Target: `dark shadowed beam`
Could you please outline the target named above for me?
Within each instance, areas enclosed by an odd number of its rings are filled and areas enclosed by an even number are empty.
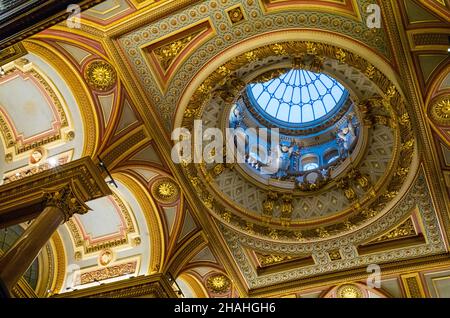
[[[0,0],[0,51],[30,36],[39,32],[68,18],[73,13],[67,11],[68,6],[72,4],[78,5],[82,11],[104,1],[105,0]]]

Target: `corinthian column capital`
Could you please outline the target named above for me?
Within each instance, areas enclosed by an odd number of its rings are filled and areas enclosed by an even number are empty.
[[[54,188],[45,189],[44,191],[46,199],[45,206],[49,207],[51,206],[59,208],[64,215],[64,222],[66,222],[75,214],[83,214],[87,213],[90,209],[84,202],[78,192],[74,184],[72,183],[68,183]]]

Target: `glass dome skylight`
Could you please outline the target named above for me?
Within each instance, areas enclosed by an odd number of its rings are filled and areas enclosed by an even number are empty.
[[[331,77],[322,73],[316,73],[305,70],[292,69],[288,72],[276,78],[263,83],[250,84],[248,88],[248,95],[253,105],[257,107],[262,115],[267,119],[279,124],[289,124],[310,125],[328,118],[338,111],[348,97],[348,92],[338,81]]]

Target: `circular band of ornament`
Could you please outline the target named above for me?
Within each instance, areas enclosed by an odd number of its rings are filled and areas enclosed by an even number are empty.
[[[163,178],[158,180],[152,185],[151,190],[152,195],[158,202],[167,204],[168,203],[172,203],[176,201],[179,195],[179,188],[177,184],[169,178]]]
[[[449,97],[448,95],[441,98],[434,103],[431,108],[431,116],[434,121],[438,124],[447,125],[445,126],[450,125],[450,95]]]
[[[93,89],[99,91],[107,91],[113,88],[117,81],[117,76],[116,72],[112,66],[107,62],[103,60],[94,60],[89,62],[85,69],[84,74],[85,79],[89,86]]]
[[[217,275],[213,275],[208,278],[206,283],[207,287],[211,292],[218,293],[223,293],[227,292],[230,288],[231,283],[229,279],[224,275],[220,274],[215,274]]]
[[[363,294],[360,288],[359,288],[355,285],[350,284],[346,284],[339,287],[336,293],[337,298],[363,298]]]
[[[257,60],[262,61],[274,56],[283,56],[289,58],[297,56],[316,56],[322,58],[336,60],[338,55],[346,57],[339,60],[365,74],[382,92],[377,102],[380,106],[387,107],[392,122],[391,126],[397,130],[399,147],[396,146],[395,163],[391,168],[391,172],[385,174],[385,191],[380,191],[374,196],[371,191],[366,191],[362,197],[330,224],[319,224],[309,228],[301,224],[297,225],[290,220],[287,228],[283,220],[271,218],[269,227],[264,219],[251,219],[239,212],[234,207],[223,203],[222,198],[216,199],[216,194],[211,192],[208,182],[208,172],[203,165],[197,165],[188,161],[182,162],[184,172],[206,208],[210,210],[216,218],[241,232],[256,234],[272,240],[294,241],[302,242],[316,240],[328,240],[368,224],[393,200],[397,197],[408,177],[415,154],[415,138],[405,101],[396,86],[387,76],[368,61],[357,54],[333,45],[315,42],[293,41],[265,45],[257,48],[228,60],[206,78],[193,93],[186,107],[182,121],[182,126],[192,130],[196,119],[200,119],[208,103],[214,95],[226,90],[232,101],[249,84],[239,77],[237,72]]]

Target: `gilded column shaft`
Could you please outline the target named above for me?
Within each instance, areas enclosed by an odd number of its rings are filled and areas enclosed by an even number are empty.
[[[74,213],[82,214],[86,213],[89,209],[84,202],[79,199],[73,185],[68,184],[58,188],[45,191],[46,195],[45,207],[42,212],[25,231],[22,235],[0,260],[0,277],[5,287],[10,291],[38,255],[40,251],[45,245],[60,225],[69,220]]]

